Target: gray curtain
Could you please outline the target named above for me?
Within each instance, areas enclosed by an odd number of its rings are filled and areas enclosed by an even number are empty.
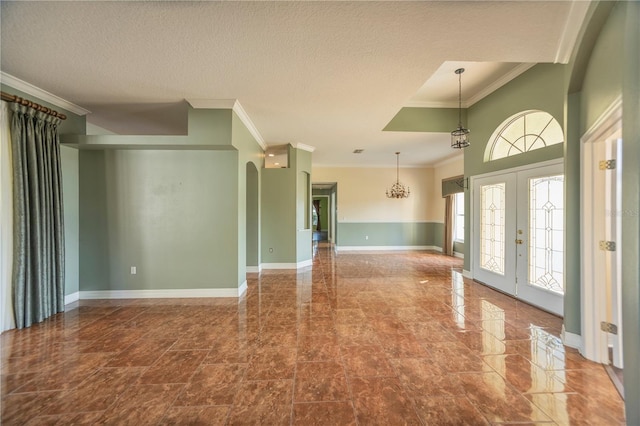
[[[12,103],[11,131],[14,185],[14,231],[13,296],[16,327],[23,328],[42,321],[52,315],[64,311],[64,234],[62,192],[62,183],[58,129],[60,119],[16,103]]]

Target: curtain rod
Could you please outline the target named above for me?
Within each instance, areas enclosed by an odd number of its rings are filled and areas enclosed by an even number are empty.
[[[58,112],[42,105],[36,103],[20,97],[3,92],[0,91],[1,99],[8,102],[12,102],[27,106],[37,110],[61,119],[62,120],[66,120],[66,115]]]

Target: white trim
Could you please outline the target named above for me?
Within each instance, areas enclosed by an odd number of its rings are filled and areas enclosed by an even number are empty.
[[[249,116],[241,105],[237,99],[233,107],[233,111],[237,114],[240,119],[247,128],[252,135],[256,140],[263,150],[267,150],[267,146],[263,138]]]
[[[615,131],[615,126],[617,126],[622,119],[622,95],[620,94],[600,116],[581,138],[581,143],[589,143],[606,136]]]
[[[583,345],[582,336],[580,335],[565,331],[564,323],[562,326],[561,337],[563,344],[566,346],[577,349],[582,353],[583,351]]]
[[[260,266],[247,266],[246,268],[246,272],[249,273],[260,273],[262,269],[262,265],[258,265]]]
[[[351,220],[342,220],[338,222],[341,224],[390,224],[403,223],[401,224],[410,223],[433,223],[442,224],[445,222],[438,220],[426,220],[410,221],[406,220],[396,221],[379,221],[371,220],[369,221],[365,220],[361,221]]]
[[[555,63],[567,64],[569,61],[582,26],[590,6],[590,2],[577,1],[575,0],[571,2],[571,6],[563,30],[556,54],[554,62]]]
[[[0,79],[4,85],[5,84],[15,89],[37,98],[42,101],[49,103],[65,110],[81,116],[82,116],[92,113],[88,110],[70,102],[18,78],[4,72],[0,71]]]
[[[293,147],[297,149],[299,149],[310,152],[314,152],[316,148],[312,146],[301,143],[295,143],[297,144],[292,144]]]
[[[464,152],[462,152],[462,153],[454,155],[436,163],[434,163],[432,167],[435,168],[441,167],[459,160],[464,160]]]
[[[454,250],[453,256],[459,258],[464,259],[464,253],[456,252]]]
[[[471,189],[474,182],[474,180],[489,177],[501,175],[506,174],[510,174],[525,170],[535,170],[533,169],[549,166],[560,164],[564,164],[564,158],[560,158],[534,163],[528,164],[507,169],[499,170],[479,175],[471,176],[470,179],[470,187]]]
[[[461,103],[462,108],[468,108],[519,76],[537,64],[535,63],[522,63],[492,82],[483,86],[483,89],[465,101]],[[457,109],[459,106],[457,102],[444,102],[422,101],[409,101],[404,104],[404,107],[427,108],[452,108]]]
[[[431,250],[435,251],[442,252],[442,248],[437,246],[336,246],[336,251],[390,251],[413,250]]]
[[[236,288],[219,288],[197,289],[165,289],[143,290],[114,290],[92,291],[80,291],[79,300],[92,299],[117,299],[160,298],[212,298],[239,297],[240,291],[244,292],[246,289],[246,282]]]
[[[241,297],[246,293],[248,286],[246,279],[238,288],[237,291],[237,297]]]
[[[473,279],[473,275],[472,275],[471,271],[465,270],[463,269],[462,273],[463,277],[470,279]]]
[[[265,270],[284,269],[300,269],[305,267],[312,266],[314,260],[310,259],[309,260],[303,261],[296,263],[265,263],[261,264],[261,269]]]
[[[517,66],[493,82],[483,87],[483,89],[467,100],[465,108],[468,108],[508,83],[516,78],[536,65],[536,63],[524,63]]]
[[[65,305],[78,301],[80,298],[80,293],[79,291],[68,295],[65,295]]]
[[[264,151],[268,148],[263,138],[246,112],[240,103],[237,99],[186,99],[193,109],[231,109],[235,112],[246,127]]]
[[[602,266],[597,265],[596,257],[599,252],[595,244],[600,237],[596,235],[596,222],[601,219],[603,212],[592,208],[605,200],[594,199],[593,189],[595,177],[599,171],[593,168],[595,161],[594,147],[596,143],[603,142],[622,130],[622,97],[620,94],[609,106],[581,138],[580,169],[581,178],[580,185],[581,196],[580,223],[580,233],[582,237],[582,242],[580,250],[580,268],[582,277],[581,288],[581,332],[583,337],[581,349],[581,353],[586,358],[595,362],[606,363],[609,357],[608,350],[608,337],[600,328],[600,321],[606,318],[606,297],[605,290],[598,284],[604,279]],[[599,215],[600,219],[593,217]]]

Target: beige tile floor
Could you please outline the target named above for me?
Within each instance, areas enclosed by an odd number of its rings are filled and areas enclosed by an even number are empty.
[[[624,405],[601,365],[585,361],[575,350],[564,347],[559,338],[562,320],[460,276],[461,260],[427,252],[335,253],[322,244],[315,248],[313,268],[301,271],[266,271],[249,277],[247,295],[241,299],[156,299],[83,301],[44,322],[27,329],[2,333],[1,411],[3,425],[129,424],[142,425],[294,424],[307,425],[392,425],[573,424],[624,425]]]

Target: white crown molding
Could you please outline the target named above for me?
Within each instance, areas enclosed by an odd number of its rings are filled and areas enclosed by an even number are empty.
[[[531,68],[537,64],[533,63],[522,63],[517,66],[488,85],[465,101],[461,103],[462,108],[468,108],[506,84]],[[443,102],[421,101],[408,101],[402,106],[407,107],[430,108],[458,108],[458,102]]]
[[[404,104],[403,107],[427,108],[453,108],[458,109],[458,102],[446,102],[424,101],[413,101],[409,101]],[[463,109],[467,107],[465,102],[463,102],[462,105]]]
[[[332,168],[350,168],[385,169],[391,169],[396,170],[396,166],[377,164],[334,164],[314,163],[312,167],[313,169]],[[400,166],[399,169],[432,169],[434,166],[430,164],[426,164],[424,165],[408,165]]]
[[[517,66],[493,82],[484,87],[481,91],[477,92],[474,96],[470,97],[466,102],[463,102],[463,107],[468,108],[506,84],[536,65],[535,63],[524,63]]]
[[[570,8],[561,37],[556,54],[554,62],[555,63],[567,64],[569,61],[579,34],[590,6],[590,2],[573,0],[571,4]]]
[[[41,100],[78,115],[83,116],[91,113],[90,111],[77,105],[63,99],[53,94],[11,75],[4,72],[0,71],[0,79],[4,85],[5,84],[15,89],[37,98]]]
[[[314,152],[316,148],[312,146],[301,143],[295,143],[297,144],[292,144],[293,147],[297,149],[299,149],[310,152]]]
[[[246,112],[240,103],[237,99],[186,99],[193,109],[231,109],[235,112],[246,127],[264,151],[268,148],[263,138]]]

